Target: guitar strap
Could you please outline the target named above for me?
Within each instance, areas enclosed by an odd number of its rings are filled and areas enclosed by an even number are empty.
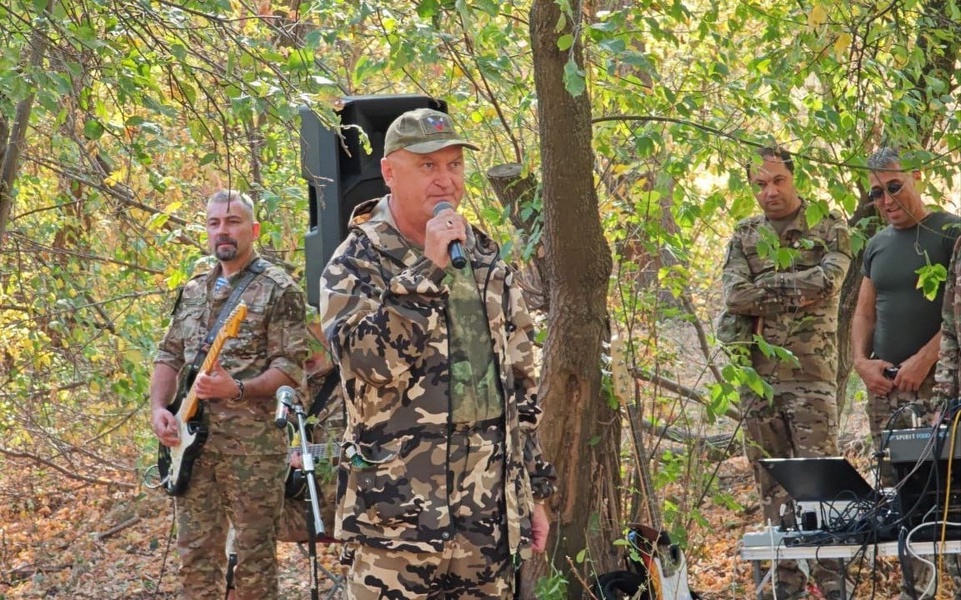
[[[191,367],[191,373],[197,373],[206,358],[211,345],[232,311],[237,306],[244,291],[256,276],[264,272],[269,264],[265,259],[258,258],[249,265],[241,278],[235,286],[231,294],[219,313],[217,318],[207,335]]]
[[[321,388],[315,396],[308,411],[308,416],[317,416],[324,408],[329,401],[335,389],[340,383],[339,367],[334,367],[326,376],[323,384]]]

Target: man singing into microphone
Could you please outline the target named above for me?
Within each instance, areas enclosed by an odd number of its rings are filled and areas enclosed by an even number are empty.
[[[153,429],[161,443],[172,448],[180,443],[175,417],[168,408],[177,390],[178,373],[194,364],[224,305],[233,303],[235,289],[249,309],[236,337],[227,339],[210,372],[197,374],[193,387],[203,404],[209,435],[189,473],[185,493],[175,498],[177,538],[183,599],[219,599],[226,595],[224,548],[230,519],[237,530],[234,545],[238,558],[235,574],[236,600],[270,600],[278,598],[276,537],[283,501],[287,443],[285,433],[274,426],[275,392],[282,385],[301,386],[307,350],[304,295],[292,278],[281,268],[260,259],[253,246],[260,230],[250,197],[235,191],[226,190],[215,193],[207,202],[206,225],[209,246],[217,261],[211,270],[199,273],[184,285],[173,310],[169,328],[158,349],[150,389]]]
[[[338,507],[334,536],[345,542],[344,559],[350,566],[346,596],[352,599],[511,598],[518,559],[544,550],[549,525],[543,502],[554,490],[554,468],[543,458],[538,438],[537,374],[533,356],[533,325],[511,271],[499,255],[498,245],[456,211],[464,195],[464,148],[478,149],[455,132],[448,114],[420,108],[400,115],[387,130],[381,170],[391,194],[359,205],[352,216],[349,235],[328,264],[321,279],[321,317],[346,390],[347,425],[339,467]],[[462,269],[454,268],[451,258],[461,252],[466,260]]]

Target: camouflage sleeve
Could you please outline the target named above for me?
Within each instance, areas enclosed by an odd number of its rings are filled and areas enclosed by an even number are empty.
[[[833,296],[839,292],[851,263],[851,247],[849,229],[842,219],[835,219],[825,241],[825,251],[818,265],[792,272],[769,273],[757,279],[756,285],[782,297],[781,305],[785,311],[793,311],[812,299],[819,300]]]
[[[431,332],[441,324],[448,289],[442,282],[445,272],[428,259],[422,258],[385,282],[375,250],[366,247],[364,236],[352,234],[335,255],[325,269],[320,282],[320,308],[324,332],[331,345],[331,350],[343,370],[376,387],[387,385],[398,375],[410,369],[411,365],[426,348]]]
[[[306,316],[304,296],[301,290],[293,285],[281,288],[279,296],[272,307],[267,332],[267,362],[270,368],[278,369],[300,385],[304,384],[305,377],[303,367],[308,355],[306,324]]]
[[[781,297],[769,290],[755,284],[748,260],[743,251],[740,240],[740,233],[736,231],[729,244],[722,275],[723,292],[726,309],[731,313],[752,316],[770,316],[783,312],[781,305]]]
[[[182,313],[183,304],[180,302],[184,292],[182,288],[177,297],[171,316],[170,324],[159,346],[153,362],[167,365],[177,372],[181,370],[185,363],[185,333],[184,328],[187,322]]]
[[[935,371],[934,395],[936,400],[941,401],[957,398],[959,393],[958,384],[958,372],[961,353],[959,349],[958,326],[955,307],[961,300],[957,295],[959,291],[957,287],[959,263],[959,250],[961,243],[955,246],[948,272],[942,308],[942,320],[941,337],[938,360]]]
[[[511,315],[510,319],[515,328],[508,338],[508,349],[512,361],[521,434],[524,441],[524,459],[531,483],[533,496],[537,499],[547,498],[555,492],[556,470],[544,457],[537,430],[542,412],[537,402],[537,392],[539,378],[534,353],[534,324],[519,289],[514,286],[508,286]]]

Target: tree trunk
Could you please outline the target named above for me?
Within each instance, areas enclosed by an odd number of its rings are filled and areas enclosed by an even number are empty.
[[[510,209],[510,221],[522,237],[521,243],[526,245],[535,233],[537,219],[535,211],[528,211],[525,217],[524,205],[535,201],[537,192],[537,180],[531,172],[524,176],[522,164],[516,163],[506,163],[489,168],[487,178],[500,202]],[[530,267],[521,271],[524,296],[530,310],[535,311],[546,311],[548,307],[549,290],[543,245],[541,241],[531,254]]]
[[[838,325],[838,360],[837,383],[838,413],[839,417],[844,412],[847,402],[847,383],[853,370],[853,357],[851,345],[851,328],[861,281],[862,277],[861,268],[863,261],[863,250],[853,256],[849,270],[842,284],[839,302]],[[853,228],[858,223],[869,216],[878,216],[873,204],[867,201],[867,194],[863,193],[862,198],[853,214],[848,220],[849,226]],[[877,231],[877,227],[862,231],[868,240]]]
[[[36,92],[31,92],[18,102],[14,120],[10,129],[9,138],[4,137],[0,142],[6,145],[0,164],[0,250],[3,250],[5,233],[13,207],[13,184],[17,177],[20,157],[24,145],[31,112]],[[48,6],[42,18],[37,20],[32,33],[30,46],[32,51],[27,61],[29,67],[24,70],[28,72],[39,69],[48,45],[48,38],[46,34],[46,24],[50,14],[50,7]]]
[[[601,573],[615,566],[617,553],[612,541],[620,535],[619,465],[620,419],[601,393],[600,361],[602,344],[609,332],[606,298],[613,263],[602,231],[594,182],[590,102],[586,92],[574,97],[564,87],[564,70],[571,51],[578,66],[584,64],[579,43],[564,52],[558,49],[559,36],[578,33],[577,14],[568,14],[562,22],[559,7],[553,0],[534,0],[530,22],[538,109],[543,179],[545,260],[550,284],[549,313],[550,326],[545,348],[541,397],[545,412],[540,431],[547,456],[555,464],[558,474],[558,492],[549,502],[553,519],[547,555],[568,582],[568,598],[580,598],[591,573]],[[540,558],[526,564],[521,597],[533,598],[533,585],[548,569]],[[579,556],[587,558],[585,564],[577,564]]]

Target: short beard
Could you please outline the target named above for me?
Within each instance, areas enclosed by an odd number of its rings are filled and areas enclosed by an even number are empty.
[[[218,260],[223,261],[229,261],[235,259],[238,254],[238,250],[236,246],[232,245],[218,245],[215,250],[215,254]]]

